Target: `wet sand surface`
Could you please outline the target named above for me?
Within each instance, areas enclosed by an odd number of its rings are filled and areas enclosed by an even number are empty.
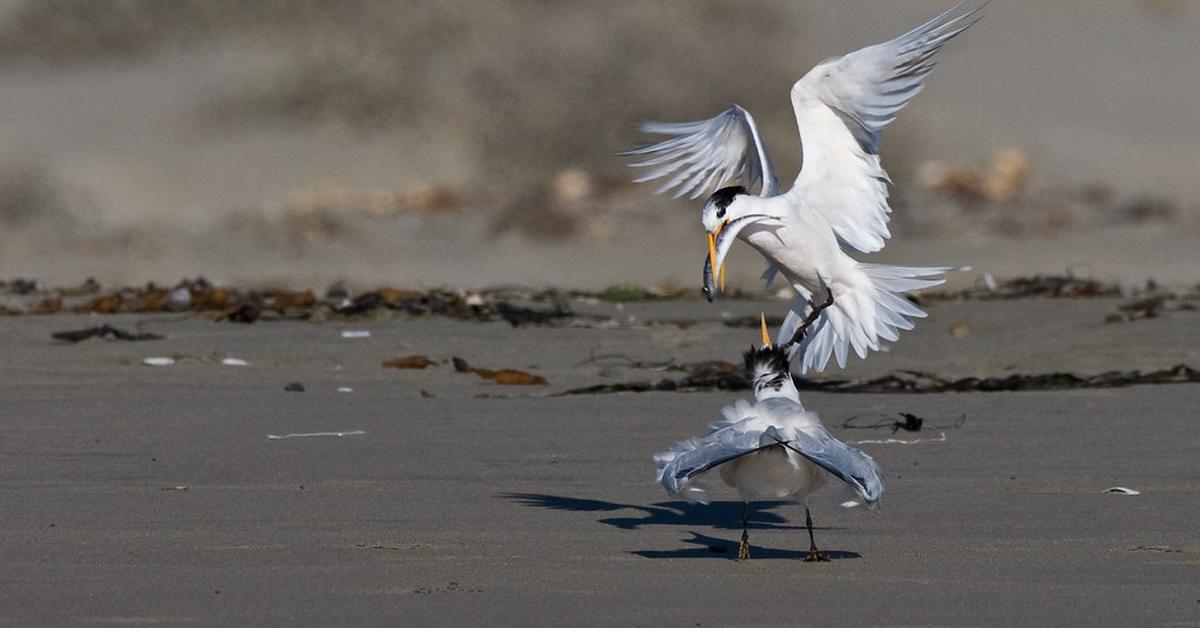
[[[827,490],[812,499],[817,541],[835,560],[808,565],[802,508],[786,504],[757,504],[752,517],[752,560],[734,562],[741,506],[731,493],[709,508],[669,499],[653,479],[652,453],[703,428],[744,391],[551,396],[583,385],[679,377],[614,358],[581,362],[611,353],[648,363],[717,359],[735,362],[756,332],[722,325],[723,318],[783,311],[781,302],[573,304],[617,318],[604,326],[545,328],[444,320],[262,321],[252,325],[210,322],[194,315],[0,317],[6,347],[0,367],[0,482],[5,559],[0,565],[0,622],[15,625],[143,624],[258,625],[728,625],[732,624],[881,625],[1197,625],[1200,621],[1200,544],[1194,531],[1200,503],[1198,384],[1175,384],[1091,390],[934,394],[804,394],[805,403],[846,441],[916,440],[859,444],[881,463],[889,481],[880,513],[840,510]],[[1103,323],[1122,299],[1053,300],[931,302],[930,317],[892,349],[827,377],[866,378],[906,368],[957,377],[1064,371],[1082,374],[1200,364],[1195,311],[1175,311],[1150,320]],[[102,323],[165,334],[160,341],[58,343],[49,334]],[[547,386],[500,386],[450,366],[454,355],[480,367],[522,369],[546,377]],[[911,412],[926,419],[920,432],[842,428],[847,418]],[[424,354],[436,362],[425,370],[383,369],[383,359]],[[358,431],[362,434],[271,439],[267,435]],[[175,355],[173,367],[143,367],[145,357]],[[1136,497],[1103,493],[1112,485],[1137,489]],[[971,325],[964,338],[947,333],[955,322]],[[368,338],[343,338],[343,330],[370,330]],[[222,366],[224,356],[245,359],[250,366]]]

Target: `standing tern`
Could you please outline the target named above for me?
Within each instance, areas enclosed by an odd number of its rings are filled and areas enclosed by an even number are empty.
[[[630,165],[649,169],[637,182],[670,177],[658,190],[698,198],[706,189],[717,188],[703,207],[702,222],[708,236],[708,256],[705,262],[705,292],[710,301],[717,286],[724,287],[724,260],[736,238],[744,241],[768,259],[767,283],[781,272],[799,294],[779,331],[778,344],[788,341],[808,315],[819,314],[815,328],[802,345],[793,345],[788,358],[801,351],[801,372],[824,370],[832,356],[844,368],[849,347],[861,358],[880,347],[880,339],[896,341],[900,330],[910,330],[925,313],[902,296],[905,292],[940,285],[948,268],[906,267],[859,263],[847,252],[872,253],[880,250],[889,236],[888,178],[880,163],[877,146],[882,130],[923,87],[923,78],[935,67],[934,55],[950,40],[976,23],[987,0],[961,3],[901,37],[821,62],[793,85],[790,95],[804,151],[804,164],[790,191],[782,191],[754,118],[737,104],[710,120],[687,123],[644,123],[642,132],[671,136],[668,140],[625,153],[641,159]],[[744,174],[750,187],[761,180],[760,192],[754,196],[743,186],[724,187],[729,180]]]
[[[748,559],[750,550],[748,531],[750,501],[786,499],[804,503],[807,496],[825,484],[832,475],[852,487],[869,506],[874,507],[882,495],[884,484],[879,466],[869,455],[840,441],[829,433],[815,414],[804,409],[789,370],[788,346],[772,347],[763,317],[761,348],[752,348],[744,354],[747,377],[753,384],[755,404],[741,400],[722,409],[724,419],[710,424],[708,435],[679,442],[654,456],[659,481],[671,496],[682,494],[685,499],[706,504],[710,502],[708,483],[716,476],[727,485],[735,488],[745,503],[742,520],[743,532],[739,546],[738,560]],[[811,512],[805,504],[806,524],[810,540],[810,550],[805,560],[811,562],[828,560],[817,549],[813,535]]]

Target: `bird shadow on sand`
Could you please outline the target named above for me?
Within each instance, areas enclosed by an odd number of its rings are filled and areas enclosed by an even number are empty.
[[[740,531],[744,503],[739,501],[720,501],[705,505],[681,501],[658,502],[648,505],[642,505],[533,493],[503,493],[498,496],[524,506],[571,512],[610,513],[628,510],[638,511],[639,516],[618,516],[599,518],[596,522],[626,530],[633,530],[652,525],[689,526],[707,526],[715,529]],[[684,539],[685,543],[698,546],[674,550],[638,550],[629,553],[648,558],[715,558],[736,556],[738,543],[733,537],[727,540],[700,534],[689,530],[690,538]],[[796,506],[792,503],[784,501],[751,502],[750,530],[794,530],[801,533],[796,536],[797,547],[807,546],[805,526],[788,524],[784,516],[772,511],[783,506]],[[751,559],[802,559],[808,555],[807,548],[795,550],[763,548],[752,544]],[[858,553],[841,551],[824,551],[825,557],[832,559],[860,558]],[[814,527],[818,530],[839,529],[832,527]]]
[[[639,550],[630,553],[638,556],[655,559],[662,558],[708,558],[725,556],[731,558],[737,555],[738,542],[704,535],[689,530],[690,537],[682,542],[699,546],[675,550]],[[766,548],[751,543],[750,560],[771,559],[805,559],[809,553],[807,549],[797,550]],[[835,560],[860,558],[862,556],[855,552],[822,550],[824,558]]]
[[[525,506],[564,511],[583,512],[615,512],[625,510],[639,511],[640,516],[616,516],[597,519],[597,522],[623,529],[632,530],[651,525],[692,526],[709,526],[719,529],[740,530],[744,503],[731,501],[720,501],[705,505],[681,501],[659,502],[647,506],[543,494],[521,493],[504,493],[499,496]],[[771,511],[779,507],[793,504],[783,501],[751,502],[750,529],[787,529],[804,530],[804,526],[790,525],[783,516]]]

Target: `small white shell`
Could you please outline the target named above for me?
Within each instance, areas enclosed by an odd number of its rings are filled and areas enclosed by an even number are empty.
[[[143,359],[143,364],[147,366],[170,366],[176,364],[176,360],[174,358],[166,357],[151,357]]]

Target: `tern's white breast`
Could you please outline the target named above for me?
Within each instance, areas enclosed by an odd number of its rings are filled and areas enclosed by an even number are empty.
[[[800,284],[813,293],[823,285],[821,277],[831,278],[840,276],[844,265],[855,263],[841,250],[829,226],[803,213],[797,213],[795,218],[768,220],[748,226],[738,235],[773,264],[794,284]]]
[[[824,484],[826,472],[803,456],[782,447],[774,447],[749,454],[720,466],[720,473],[723,481],[736,489],[743,500],[780,499],[792,499],[801,500]]]

